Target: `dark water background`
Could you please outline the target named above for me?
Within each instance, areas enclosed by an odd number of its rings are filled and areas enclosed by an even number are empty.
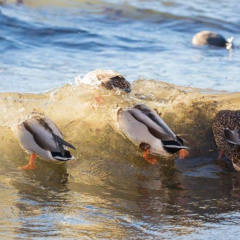
[[[102,138],[92,136],[89,140],[84,128],[76,135],[77,123],[71,128],[67,127],[66,115],[75,115],[71,108],[73,104],[63,98],[58,102],[52,94],[45,103],[40,96],[36,99],[29,95],[24,107],[29,103],[29,111],[36,105],[45,106],[52,118],[58,120],[57,124],[62,127],[64,134],[74,142],[79,141],[79,151],[74,153],[77,160],[67,166],[53,165],[38,161],[38,171],[20,172],[16,167],[27,163],[26,155],[8,130],[0,130],[2,145],[7,143],[1,156],[0,179],[0,239],[193,239],[236,239],[240,232],[239,224],[240,216],[240,178],[238,172],[233,172],[216,165],[216,147],[211,155],[194,157],[181,162],[177,159],[167,161],[161,160],[157,166],[151,166],[143,160],[140,153],[135,154],[136,146],[130,146],[129,141],[108,128]],[[131,82],[143,76],[147,79],[155,79],[179,85],[230,91],[239,91],[240,29],[240,6],[237,1],[196,0],[152,1],[139,0],[127,1],[26,1],[22,4],[9,3],[0,6],[0,92],[42,92],[74,82],[74,78],[97,68],[114,69],[123,74]],[[236,47],[231,54],[225,49],[203,47],[197,48],[191,45],[191,37],[200,30],[210,30],[220,33],[227,38],[233,36]],[[0,99],[2,117],[8,114],[13,117],[15,113],[25,111],[21,106],[21,96],[4,94]],[[72,91],[62,89],[59,94],[72,95],[75,103],[86,99],[75,97]],[[117,144],[131,148],[132,152],[118,152]],[[98,141],[104,152],[90,148]],[[64,112],[61,123],[61,106],[69,106],[69,111]],[[54,108],[47,108],[49,102],[54,102]],[[81,148],[83,139],[89,148]],[[90,120],[88,114],[82,122]],[[98,121],[93,122],[96,127]]]

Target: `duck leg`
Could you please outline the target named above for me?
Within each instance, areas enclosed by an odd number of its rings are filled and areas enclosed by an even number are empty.
[[[224,151],[221,149],[218,156],[217,160],[219,165],[226,168],[228,167],[228,164],[223,160],[222,159],[223,155],[224,157]]]
[[[189,151],[186,150],[186,149],[183,149],[179,150],[179,159],[181,160],[189,156]]]
[[[224,153],[225,152],[221,149],[219,153],[218,160],[219,161],[221,161],[222,156],[223,158]]]
[[[153,164],[153,165],[157,163],[157,159],[153,157],[149,156],[150,149],[148,149],[150,148],[146,149],[143,155],[144,159],[151,164]]]
[[[20,169],[25,170],[29,170],[36,169],[36,165],[34,163],[36,156],[36,154],[31,154],[29,164],[25,166],[17,168],[20,170]]]

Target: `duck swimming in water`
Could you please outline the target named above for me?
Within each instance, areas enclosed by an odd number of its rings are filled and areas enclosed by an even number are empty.
[[[20,168],[21,169],[36,169],[34,162],[37,154],[41,159],[48,161],[63,162],[74,158],[68,150],[66,150],[66,147],[71,147],[69,148],[75,149],[75,147],[69,143],[64,140],[60,131],[53,121],[45,116],[37,115],[33,115],[19,124],[14,126],[13,129],[20,143],[21,147],[25,150],[30,154],[31,154],[29,164]]]
[[[194,35],[194,36],[192,39],[192,44],[196,46],[201,46],[206,45],[220,47],[224,47],[228,49],[229,50],[233,48],[233,37],[232,37],[227,40],[221,35],[219,34],[208,31],[201,31]]]
[[[119,125],[121,129],[128,138],[134,143],[138,145],[141,150],[145,151],[143,156],[148,162],[152,164],[156,164],[157,160],[155,156],[163,156],[168,157],[177,152],[179,153],[179,158],[182,159],[188,156],[189,152],[187,151],[188,147],[184,146],[183,141],[180,137],[175,135],[167,125],[160,117],[159,115],[147,106],[143,104],[138,104],[133,107],[125,109],[118,109],[118,119]],[[149,154],[152,155],[154,156],[149,156]]]
[[[217,113],[214,119],[212,128],[215,140],[216,143],[220,151],[218,158],[219,163],[220,162],[223,155],[225,154],[227,158],[231,160],[234,168],[238,171],[240,171],[240,110],[237,111],[223,110]]]

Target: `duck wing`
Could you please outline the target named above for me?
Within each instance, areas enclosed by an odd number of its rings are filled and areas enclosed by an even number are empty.
[[[66,141],[60,137],[53,133],[52,133],[54,140],[60,144],[66,146],[75,150],[77,149],[71,144]]]
[[[67,142],[62,139],[62,135],[60,131],[56,125],[49,119],[45,117],[43,117],[35,116],[23,122],[25,129],[31,133],[36,143],[43,149],[47,151],[56,152],[61,152],[62,155],[64,155],[64,147],[62,146],[68,146],[75,149],[71,144]]]
[[[172,136],[169,135],[162,126],[153,121],[150,117],[142,112],[138,109],[133,108],[128,110],[128,112],[138,121],[142,123],[147,127],[149,132],[155,137],[161,140],[173,140]]]
[[[161,119],[159,115],[152,111],[148,113],[147,116],[153,121],[157,124],[168,134],[174,139],[176,139],[176,136],[171,130],[165,122]]]
[[[236,130],[236,129],[232,131],[233,130],[228,129],[224,129],[224,133],[227,141],[228,142],[235,145],[240,145],[240,133],[239,135],[240,130]]]
[[[55,123],[50,119],[46,117],[44,117],[43,121],[44,123],[42,124],[46,124],[51,130],[53,138],[56,142],[60,145],[66,146],[75,150],[77,149],[73,146],[73,145],[66,141],[62,138],[62,134],[61,132]]]
[[[177,140],[177,138],[176,136],[168,126],[159,115],[150,108],[144,104],[138,104],[134,106],[134,108],[138,109],[146,116],[150,119],[161,128],[163,132],[171,137],[171,139],[176,140]]]

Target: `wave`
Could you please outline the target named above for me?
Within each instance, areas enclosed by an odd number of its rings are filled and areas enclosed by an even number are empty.
[[[137,171],[141,171],[141,167],[147,165],[142,157],[142,152],[127,139],[123,135],[118,127],[116,113],[119,107],[128,107],[140,102],[148,105],[157,111],[174,132],[184,137],[191,149],[190,154],[190,158],[205,157],[212,155],[217,151],[214,141],[211,128],[212,120],[217,111],[221,109],[239,109],[239,93],[232,94],[222,92],[214,93],[191,88],[180,87],[163,82],[151,80],[137,80],[132,85],[133,92],[129,95],[115,91],[101,90],[89,85],[66,85],[61,88],[41,94],[17,93],[4,93],[0,94],[0,107],[1,111],[0,122],[0,147],[3,159],[12,164],[9,165],[16,167],[27,161],[22,159],[25,154],[20,147],[11,130],[11,126],[17,123],[33,112],[37,112],[48,115],[60,128],[66,140],[72,143],[78,149],[73,153],[76,159],[74,163],[69,163],[70,167],[75,164],[73,168],[76,178],[83,177],[79,172],[85,171],[92,176],[85,181],[92,181],[93,175],[99,179],[114,178],[126,182],[128,178]],[[98,106],[95,98],[100,95],[105,99],[103,105]],[[167,161],[159,157],[159,162]],[[18,160],[12,163],[12,159]]]
[[[151,5],[148,1],[131,1],[117,2],[102,0],[80,1],[75,0],[67,1],[58,0],[52,1],[47,0],[39,2],[29,0],[25,0],[24,5],[33,9],[39,16],[39,20],[33,17],[32,18],[31,9],[23,8],[19,8],[19,4],[15,7],[11,4],[12,8],[2,8],[2,16],[7,18],[2,20],[5,24],[16,25],[20,22],[25,25],[32,24],[36,25],[41,24],[42,13],[40,12],[41,7],[48,8],[45,12],[46,15],[51,14],[52,10],[55,13],[58,11],[58,15],[55,14],[55,18],[54,20],[48,22],[53,28],[59,20],[55,21],[58,17],[62,18],[66,13],[72,13],[73,16],[72,23],[76,23],[74,20],[78,19],[80,21],[85,20],[106,22],[112,21],[113,24],[116,21],[128,22],[130,20],[143,20],[154,23],[161,24],[162,27],[178,29],[189,32],[191,24],[194,24],[196,29],[196,25],[203,27],[213,28],[238,33],[238,23],[229,20],[228,12],[231,12],[231,20],[238,16],[235,11],[231,11],[235,6],[230,4],[224,12],[220,11],[214,15],[209,14],[208,9],[202,7],[201,3],[189,5],[188,3],[176,3],[175,1],[171,1],[160,3],[153,1]],[[209,7],[212,8],[221,10],[223,8],[220,3],[218,6],[214,5]],[[15,14],[21,11],[28,14]],[[16,2],[7,0],[7,3],[11,3]],[[11,20],[10,22],[5,20]]]
[[[36,227],[34,234],[44,234],[44,236],[55,236],[57,225],[80,229],[77,236],[86,236],[85,228],[93,237],[99,236],[99,228],[105,239],[106,227],[111,219],[111,228],[107,229],[108,233],[114,229],[113,236],[121,236],[125,239],[131,236],[156,236],[159,226],[167,229],[165,234],[177,236],[180,228],[186,229],[191,218],[195,227],[202,227],[205,223],[209,224],[209,214],[221,215],[221,219],[210,218],[214,224],[222,224],[224,214],[226,223],[236,218],[231,212],[239,199],[239,177],[232,174],[228,174],[214,165],[212,155],[216,149],[211,132],[211,121],[216,111],[225,108],[233,109],[239,106],[239,93],[214,92],[207,90],[180,87],[163,82],[142,79],[132,83],[133,91],[128,95],[122,92],[100,89],[87,85],[66,85],[60,88],[41,94],[0,93],[0,139],[1,161],[0,171],[3,203],[2,207],[15,224],[14,234],[23,234],[34,217],[34,222],[44,225],[47,219],[56,221],[51,226],[47,225],[47,233]],[[159,164],[152,166],[145,161],[140,150],[122,135],[115,118],[118,108],[131,106],[140,102],[145,103],[156,110],[175,132],[183,135],[191,149],[191,156],[184,161],[159,158]],[[47,163],[36,159],[37,171],[20,171],[16,168],[27,163],[27,155],[20,147],[11,130],[11,126],[20,121],[33,111],[45,114],[54,120],[61,130],[66,140],[71,142],[78,150],[72,151],[76,160],[66,163],[68,165]],[[105,102],[98,107],[95,98],[101,95]],[[1,231],[7,236],[14,233],[6,227]],[[229,201],[229,195],[232,199],[237,198],[236,202]],[[148,225],[149,232],[144,231]],[[169,230],[169,226],[173,226],[173,230]],[[32,208],[36,209],[33,216]],[[216,205],[221,206],[216,211]],[[142,229],[139,234],[137,229]],[[182,219],[183,213],[186,218]],[[122,227],[127,225],[126,229]]]

